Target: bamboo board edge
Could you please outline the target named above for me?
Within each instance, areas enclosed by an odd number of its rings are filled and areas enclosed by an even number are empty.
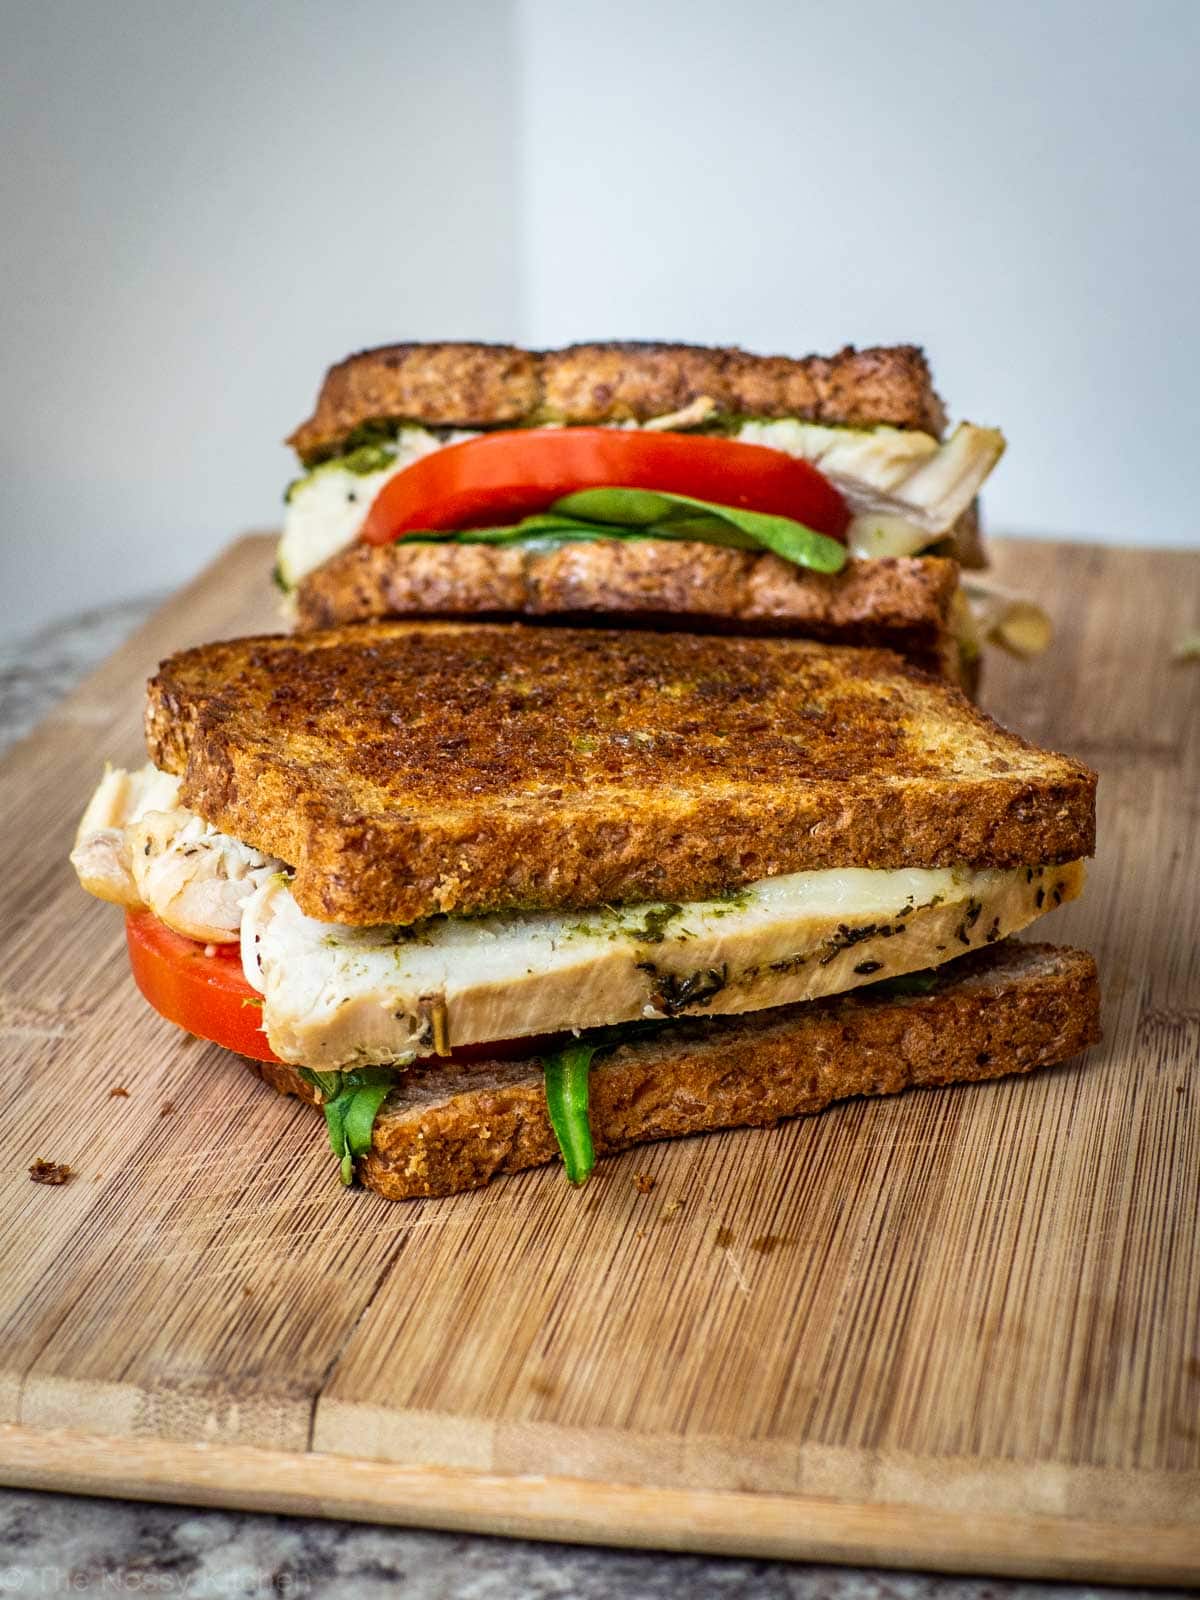
[[[933,1511],[917,1506],[716,1490],[661,1489],[556,1476],[506,1476],[453,1468],[404,1465],[336,1455],[150,1438],[118,1438],[0,1423],[0,1482],[7,1487],[568,1542],[720,1555],[1021,1577],[1169,1585],[1200,1580],[1200,1527],[1102,1522],[1084,1519]]]

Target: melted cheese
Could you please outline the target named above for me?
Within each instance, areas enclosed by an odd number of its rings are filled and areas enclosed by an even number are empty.
[[[393,460],[376,472],[356,472],[340,465],[337,459],[322,464],[292,485],[286,505],[283,534],[278,549],[277,563],[280,582],[290,590],[308,573],[355,540],[371,505],[383,485],[412,463],[450,443],[456,443],[477,436],[472,432],[458,431],[444,438],[418,426],[402,427],[392,445]]]

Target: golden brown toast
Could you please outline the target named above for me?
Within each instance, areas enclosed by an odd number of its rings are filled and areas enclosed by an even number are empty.
[[[631,901],[681,901],[726,893],[766,876],[840,866],[1014,866],[1078,859],[1094,847],[1095,775],[1076,761],[1039,750],[979,713],[960,692],[881,651],[842,649],[797,641],[510,625],[392,622],[300,635],[251,638],[187,650],[165,661],[148,688],[146,731],[151,759],[182,778],[182,800],[210,823],[293,866],[295,898],[307,914],[349,924],[410,923],[433,913],[580,907]]]
[[[959,571],[953,562],[936,558],[889,558],[849,563],[839,574],[823,574],[796,566],[772,554],[685,541],[612,539],[571,544],[552,549],[409,541],[380,546],[359,544],[342,551],[302,580],[297,591],[297,625],[303,631],[389,617],[542,618],[563,624],[609,618],[612,626],[662,626],[698,631],[793,635],[823,642],[891,648],[915,665],[958,682],[960,654],[948,626]]]
[[[337,454],[354,432],[370,424],[408,422],[432,427],[479,428],[556,423],[577,424],[643,421],[679,411],[701,398],[711,399],[721,414],[789,418],[862,427],[884,424],[921,429],[940,437],[946,421],[923,351],[913,346],[845,348],[831,357],[759,356],[738,349],[655,343],[585,343],[546,353],[479,343],[400,344],[367,350],[346,358],[327,372],[312,415],[287,440],[307,465]]]
[[[590,1075],[590,1120],[595,1148],[601,1155],[647,1141],[737,1126],[771,1124],[782,1118],[811,1113],[849,1096],[894,1094],[910,1087],[987,1080],[1060,1062],[1100,1040],[1096,962],[1083,951],[1007,941],[937,968],[932,992],[901,997],[872,989],[740,1017],[673,1023],[654,1036],[630,1042],[595,1060]],[[390,1199],[442,1195],[481,1186],[495,1176],[554,1161],[559,1153],[547,1112],[541,1062],[532,1058],[462,1063],[404,1073],[376,1117],[371,1152],[359,1166],[364,1184]],[[248,1062],[272,1087],[314,1103],[317,1092],[290,1066]]]

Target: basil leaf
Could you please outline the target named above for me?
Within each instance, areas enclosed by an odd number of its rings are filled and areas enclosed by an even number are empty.
[[[544,1058],[545,1094],[551,1123],[561,1151],[568,1180],[575,1185],[584,1184],[594,1167],[595,1158],[588,1116],[588,1098],[590,1063],[600,1045],[578,1041]]]
[[[627,527],[648,527],[669,518],[674,509],[671,496],[652,491],[612,486],[576,491],[552,503],[551,510],[588,521],[615,524]]]
[[[375,1118],[382,1103],[395,1081],[396,1073],[388,1067],[365,1067],[344,1072],[320,1073],[303,1068],[296,1069],[305,1080],[321,1091],[330,1145],[339,1161],[341,1181],[348,1185],[353,1182],[355,1159],[369,1153]]]
[[[338,1161],[341,1181],[345,1185],[351,1185],[354,1176],[353,1159],[347,1142],[345,1128],[346,1100],[340,1095],[324,1103],[324,1111],[330,1145]]]
[[[683,509],[689,516],[697,511],[726,525],[792,563],[827,573],[839,572],[847,560],[847,549],[837,541],[788,518],[702,501],[688,496],[612,486],[581,491],[555,501],[550,511],[594,521],[643,529],[654,527],[656,534],[670,535],[662,532]]]
[[[608,527],[570,517],[547,513],[523,519],[520,523],[501,527],[461,530],[451,536],[461,543],[504,543],[522,541],[532,537],[549,535],[563,539],[627,538],[629,529],[618,525]]]
[[[337,1095],[341,1087],[342,1074],[336,1071],[322,1073],[298,1066],[296,1070],[299,1076],[320,1092],[324,1101]]]
[[[343,1113],[343,1129],[346,1151],[342,1159],[342,1179],[347,1183],[353,1180],[353,1159],[366,1155],[370,1150],[375,1119],[379,1109],[394,1083],[395,1074],[386,1068],[373,1068],[360,1075],[367,1080],[354,1086]]]

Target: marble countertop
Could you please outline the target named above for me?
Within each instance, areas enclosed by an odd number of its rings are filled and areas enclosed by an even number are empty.
[[[558,1600],[607,1600],[614,1596],[700,1600],[927,1600],[1116,1600],[1167,1596],[1169,1592],[915,1574],[566,1546],[258,1514],[201,1510],[0,1489],[0,1594],[23,1596],[136,1593],[196,1597],[298,1597],[321,1600],[352,1594],[359,1600],[402,1594],[409,1600]],[[47,710],[145,618],[156,596],[62,620],[25,639],[0,642],[0,751],[30,730]]]

